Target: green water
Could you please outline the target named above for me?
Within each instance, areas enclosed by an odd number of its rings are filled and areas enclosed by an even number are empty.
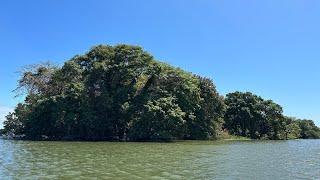
[[[125,143],[103,142],[39,142],[0,140],[0,179],[120,179],[320,179],[320,140],[269,141],[228,141],[210,142],[206,141],[192,142],[188,141],[171,143]]]

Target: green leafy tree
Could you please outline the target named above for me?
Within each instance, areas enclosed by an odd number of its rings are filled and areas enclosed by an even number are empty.
[[[286,124],[285,131],[285,139],[297,139],[302,137],[300,137],[301,131],[301,127],[300,129],[299,123],[295,118],[289,117],[285,117]]]
[[[133,140],[162,140],[181,139],[183,136],[186,122],[185,119],[185,114],[177,104],[175,103],[176,99],[172,97],[164,97],[166,98],[161,98],[153,101],[149,101],[145,106],[144,104],[144,109],[141,113],[141,117],[134,121],[133,122],[132,127],[129,132],[129,138]]]
[[[298,120],[298,123],[301,130],[300,137],[304,139],[319,139],[320,137],[320,129],[315,125],[313,121],[309,120]]]
[[[199,109],[198,107],[195,113],[196,119],[189,125],[189,129],[190,135],[192,139],[204,139],[215,138],[221,134],[222,130],[223,118],[225,110],[225,106],[223,97],[219,95],[214,84],[212,80],[198,76],[197,77],[199,80],[200,97],[201,97],[199,104]]]
[[[25,119],[27,118],[28,112],[29,111],[26,105],[19,103],[16,107],[14,111],[15,112],[11,112],[6,116],[6,120],[4,122],[4,127],[3,134],[17,135],[21,135],[25,133]]]
[[[270,100],[267,101],[258,96],[248,92],[244,93],[238,92],[228,94],[225,101],[227,105],[227,110],[225,116],[225,127],[233,134],[248,137],[255,139],[267,138],[268,139],[283,139],[284,135],[285,125],[286,127],[282,113],[282,107]]]
[[[24,135],[28,139],[73,140],[161,140],[184,139],[206,139],[215,138],[226,129],[232,134],[254,138],[282,139],[301,138],[319,138],[319,129],[310,121],[290,120],[283,116],[281,106],[269,100],[267,101],[258,96],[251,93],[243,93],[237,92],[229,94],[225,99],[219,95],[212,80],[198,76],[155,60],[151,55],[138,46],[122,45],[111,46],[105,45],[100,45],[94,47],[84,54],[75,56],[66,62],[60,67],[47,62],[29,66],[22,70],[17,89],[18,94],[25,93],[25,103],[18,104],[14,112],[8,115],[5,123],[4,132],[16,135]]]

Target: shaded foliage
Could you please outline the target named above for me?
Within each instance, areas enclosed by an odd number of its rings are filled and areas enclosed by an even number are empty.
[[[320,129],[314,125],[313,121],[301,120],[297,120],[293,118],[285,117],[281,106],[277,104],[270,100],[265,100],[262,98],[249,92],[244,93],[240,92],[235,92],[227,95],[225,100],[227,107],[225,115],[225,128],[228,129],[231,134],[247,137],[255,139],[286,139],[309,138],[319,138]]]
[[[28,139],[73,140],[115,140],[148,141],[182,139],[207,139],[216,138],[227,132],[234,135],[248,137],[255,139],[277,139],[320,138],[320,130],[311,120],[300,120],[284,116],[282,107],[270,100],[266,100],[249,92],[244,93],[238,92],[228,94],[225,98],[219,95],[212,80],[198,76],[155,60],[151,55],[138,46],[121,45],[111,46],[100,45],[93,48],[84,55],[78,55],[67,61],[61,68],[48,62],[26,67],[21,71],[21,75],[16,92],[25,93],[26,97],[24,103],[18,104],[14,111],[7,116],[2,133],[13,135],[24,135]]]
[[[40,139],[44,137],[55,140],[66,139],[101,140],[159,140],[182,139],[205,139],[214,138],[221,129],[224,109],[224,102],[217,92],[211,80],[197,76],[166,64],[157,61],[140,47],[124,45],[110,46],[98,45],[85,54],[76,56],[59,68],[50,64],[36,65],[24,71],[19,82],[19,89],[27,92],[25,102],[21,105],[25,111],[21,111],[19,105],[13,115],[7,117],[5,129],[15,134],[25,134],[28,139]]]
[[[312,120],[297,120],[297,123],[300,129],[301,129],[300,133],[300,137],[304,139],[319,139],[320,137],[320,129],[316,126]]]

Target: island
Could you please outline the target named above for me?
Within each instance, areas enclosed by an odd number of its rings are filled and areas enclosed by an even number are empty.
[[[320,138],[320,130],[312,120],[302,120],[285,116],[282,107],[271,100],[266,100],[259,96],[249,92],[237,92],[229,93],[225,97],[219,94],[214,83],[211,79],[190,73],[157,60],[151,55],[140,47],[122,44],[114,46],[104,45],[95,46],[83,55],[77,55],[65,62],[63,66],[58,66],[48,62],[28,66],[23,69],[15,92],[25,98],[24,102],[18,104],[13,112],[6,116],[4,124],[4,129],[0,131],[3,135],[32,140],[74,140],[97,141],[160,141],[183,140],[204,140],[224,138],[233,136],[254,139],[265,139],[276,140]]]

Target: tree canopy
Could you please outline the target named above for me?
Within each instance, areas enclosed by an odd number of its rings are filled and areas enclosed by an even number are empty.
[[[14,134],[23,134],[29,139],[38,139],[45,136],[49,139],[59,140],[65,139],[102,140],[122,139],[127,140],[157,140],[180,139],[208,139],[216,136],[222,120],[225,107],[223,99],[216,90],[211,80],[197,76],[166,64],[157,61],[140,47],[126,45],[108,46],[100,45],[93,48],[84,55],[75,56],[61,67],[57,67],[47,63],[33,66],[22,73],[18,88],[28,93],[24,103],[18,105],[15,111],[6,118],[5,129]]]
[[[265,100],[255,94],[237,92],[229,94],[225,98],[218,93],[212,80],[182,70],[156,60],[139,46],[121,45],[112,46],[104,45],[94,46],[89,52],[82,55],[78,55],[65,62],[63,66],[56,66],[51,63],[44,63],[33,65],[23,69],[16,91],[26,93],[25,101],[17,105],[14,111],[8,115],[3,133],[15,135],[24,135],[26,139],[73,140],[117,140],[142,141],[185,139],[206,139],[217,138],[223,131],[236,135],[259,139],[320,138],[320,129],[311,121],[304,121],[286,117],[283,114],[282,107],[270,100]]]
[[[227,95],[225,101],[227,106],[227,110],[225,114],[225,126],[232,134],[241,136],[248,137],[255,139],[282,139],[313,138],[320,138],[320,130],[312,121],[308,120],[298,120],[294,118],[286,117],[283,115],[283,111],[281,106],[275,103],[271,100],[265,100],[262,98],[249,92],[244,93],[240,92],[235,92]]]

